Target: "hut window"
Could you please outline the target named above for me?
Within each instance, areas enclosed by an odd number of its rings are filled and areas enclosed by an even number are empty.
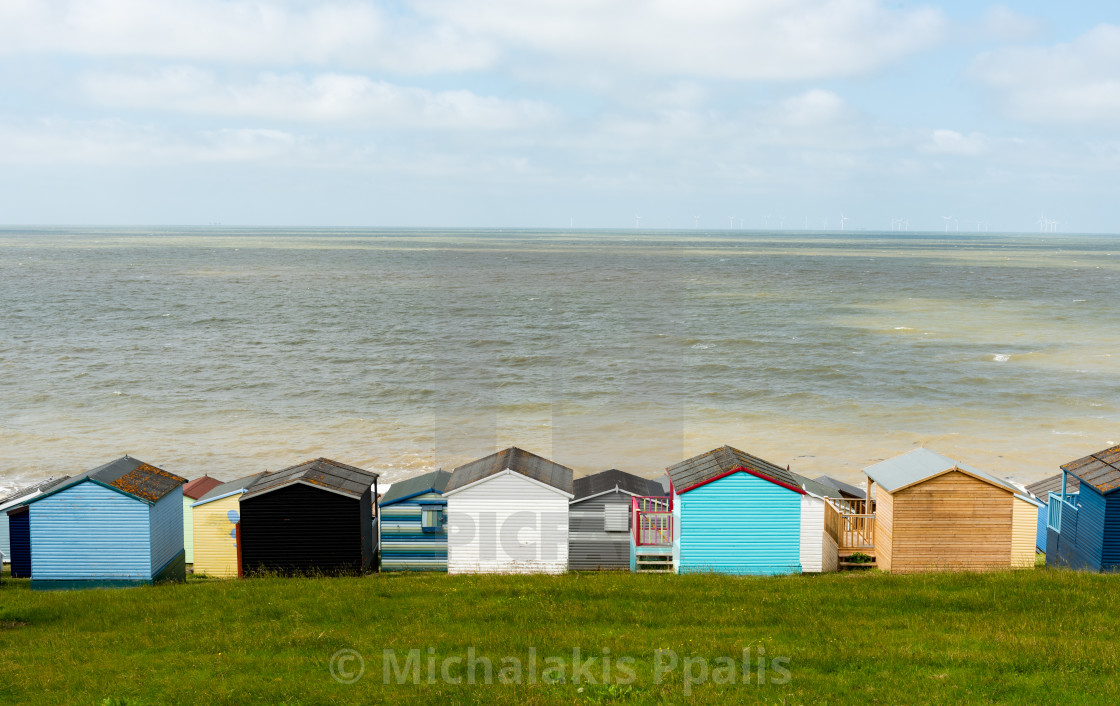
[[[629,529],[628,525],[629,515],[629,506],[622,504],[604,505],[604,519],[605,531],[612,532],[627,532]]]
[[[439,532],[442,528],[443,516],[443,512],[441,508],[437,506],[426,506],[422,508],[422,530],[425,532]]]

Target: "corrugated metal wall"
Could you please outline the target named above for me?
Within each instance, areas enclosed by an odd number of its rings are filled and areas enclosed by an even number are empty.
[[[364,503],[355,498],[301,484],[295,484],[252,498],[242,498],[240,505],[243,565],[246,572],[264,570],[282,573],[347,573],[371,569],[373,549],[368,539],[373,532],[368,490]]]
[[[815,573],[823,571],[824,559],[824,500],[806,495],[801,497],[800,552],[800,559],[802,571]]]
[[[1012,547],[1011,562],[1012,568],[1031,568],[1035,565],[1037,534],[1037,506],[1016,497],[1012,499],[1013,507]]]
[[[239,493],[213,501],[192,508],[192,522],[195,541],[194,561],[194,573],[210,576],[231,578],[238,576],[235,526],[240,517]]]
[[[700,572],[707,571],[740,574],[776,574],[800,572],[800,528],[801,495],[770,482],[746,473],[735,473],[679,496],[681,515],[679,534],[681,572]]]
[[[95,579],[124,580],[150,580],[152,576],[148,504],[92,482],[83,482],[33,503],[30,507],[31,520],[33,580],[72,580]]]
[[[447,530],[445,521],[439,532],[424,532],[421,525],[422,504],[444,503],[442,494],[430,492],[380,508],[381,516],[381,570],[388,571],[418,570],[423,571],[447,571]]]
[[[568,496],[532,481],[516,473],[495,475],[467,489],[445,496],[448,503],[448,573],[562,573],[568,569]],[[516,524],[530,522],[538,529],[521,529],[502,546],[499,528],[508,529]]]
[[[622,506],[629,509],[632,496],[617,489],[611,492],[574,503],[569,504],[569,568],[573,570],[630,569],[630,543],[629,522],[626,531],[607,531],[605,527],[606,506]]]
[[[183,521],[183,499],[181,487],[178,487],[168,493],[155,504],[149,507],[149,515],[151,558],[151,570],[153,578],[168,563],[184,552]]]
[[[16,578],[27,578],[31,577],[32,561],[29,516],[29,512],[23,512],[16,515],[8,516],[10,535],[10,544],[11,556],[10,561],[11,577]]]

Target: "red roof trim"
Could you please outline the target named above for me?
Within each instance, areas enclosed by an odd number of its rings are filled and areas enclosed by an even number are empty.
[[[199,499],[212,489],[223,483],[223,482],[215,478],[204,475],[183,485],[183,495],[195,500]]]
[[[682,495],[695,489],[705,485],[711,483],[738,472],[743,472],[767,481],[802,495],[807,495],[806,491],[802,489],[777,480],[766,475],[743,466],[738,466],[736,468],[695,484],[679,491],[677,494]]]

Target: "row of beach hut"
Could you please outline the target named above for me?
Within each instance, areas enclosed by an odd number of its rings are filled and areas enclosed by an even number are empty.
[[[814,479],[727,445],[670,466],[663,477],[652,480],[614,469],[576,479],[571,468],[513,446],[450,471],[439,470],[392,484],[381,497],[376,473],[323,458],[226,482],[206,475],[191,481],[127,456],[78,475],[48,480],[0,500],[0,551],[10,561],[12,576],[30,577],[33,589],[127,585],[184,579],[187,571],[223,578],[264,571],[281,574],[440,571],[451,573],[549,573],[598,569],[745,574],[812,573],[870,564],[895,573],[941,570],[988,570],[1035,566],[1036,552],[1045,552],[1049,564],[1108,571],[1120,568],[1120,492],[1120,446],[1061,466],[1062,474],[1025,488],[924,448],[866,467],[863,489],[826,476]]]

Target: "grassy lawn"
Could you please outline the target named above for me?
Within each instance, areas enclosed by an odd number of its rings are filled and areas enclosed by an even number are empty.
[[[795,703],[1115,702],[1120,696],[1118,577],[1048,570],[1003,573],[891,576],[876,572],[747,579],[704,575],[569,574],[557,577],[396,575],[335,579],[192,580],[189,584],[114,590],[31,592],[26,581],[4,579],[0,594],[0,701],[46,703],[456,703],[722,703],[748,701]],[[493,660],[496,681],[504,657],[522,660],[521,684],[445,684],[439,674],[445,657],[467,658],[472,647],[475,655]],[[388,648],[404,668],[409,650],[420,650],[420,684],[384,684],[383,653]],[[366,667],[360,680],[346,685],[331,677],[332,656],[344,648],[361,653]],[[602,683],[604,649],[609,649],[611,681],[627,680],[617,664],[622,657],[634,675],[632,684],[589,684],[588,673]],[[673,650],[679,663],[658,684],[653,680],[657,650]],[[548,683],[543,673],[548,657],[564,660],[564,681]],[[573,649],[597,660],[574,682]],[[356,676],[358,661],[335,662],[339,676]],[[742,653],[750,648],[749,684],[742,684]],[[767,669],[760,686],[756,664],[762,648]],[[450,664],[449,676],[466,676],[462,665]],[[435,684],[427,685],[429,656],[435,668]],[[534,649],[538,666],[531,680],[528,663]]]

